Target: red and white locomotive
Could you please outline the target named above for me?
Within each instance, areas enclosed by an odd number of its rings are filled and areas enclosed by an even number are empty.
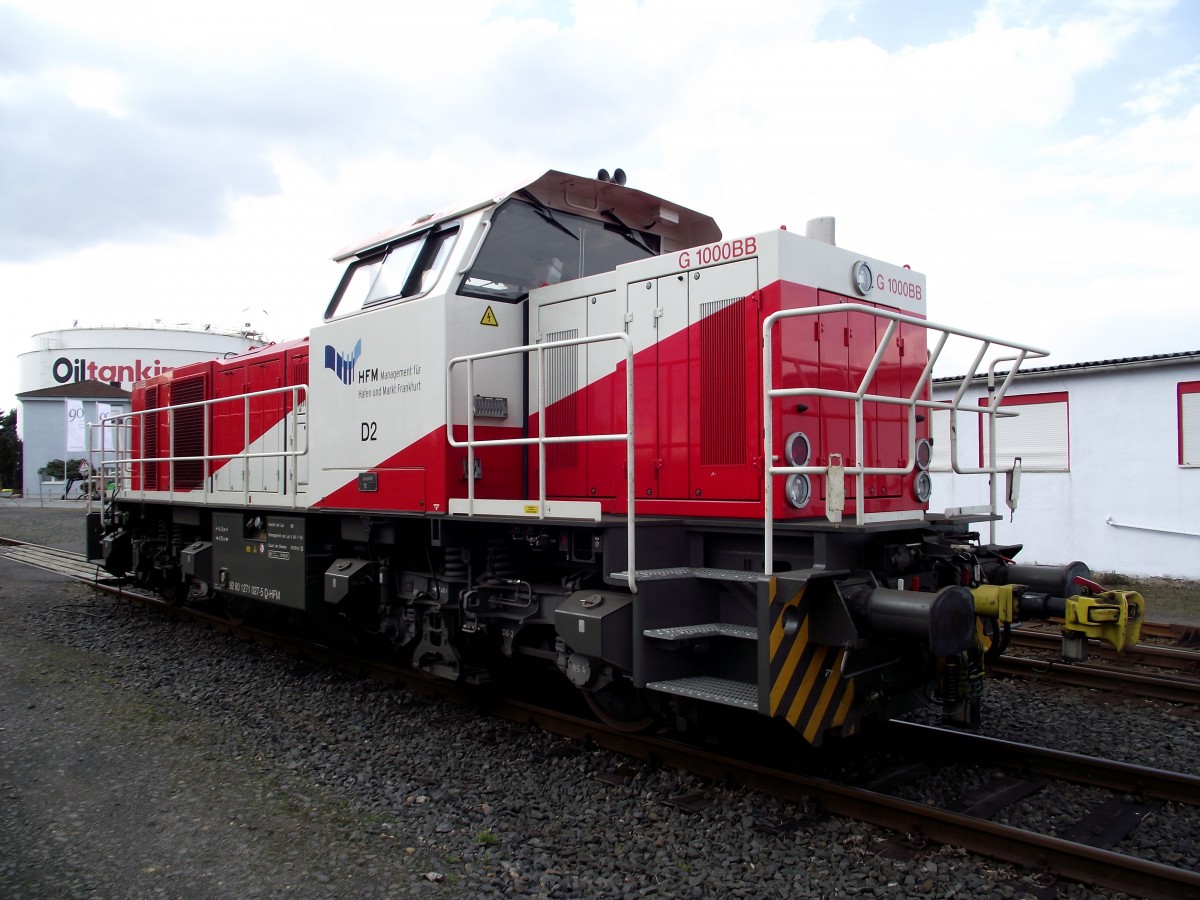
[[[449,679],[481,679],[512,657],[530,657],[564,673],[606,719],[634,727],[656,715],[685,723],[716,703],[785,719],[815,744],[924,703],[932,681],[951,721],[977,720],[984,654],[1002,652],[1007,625],[1023,617],[1063,616],[1067,651],[1077,657],[1089,635],[1122,646],[1136,639],[1143,605],[1136,593],[1100,592],[1083,566],[1039,567],[1013,564],[1018,547],[983,544],[970,524],[996,517],[996,509],[953,514],[930,511],[931,410],[994,419],[1008,381],[986,408],[930,400],[932,368],[948,339],[977,343],[974,369],[1011,359],[1011,372],[1037,349],[928,323],[924,275],[835,246],[832,220],[813,220],[805,237],[782,229],[725,240],[710,217],[626,186],[621,172],[589,179],[553,171],[495,198],[429,215],[340,252],[346,271],[320,323],[307,338],[169,371],[135,385],[132,412],[108,424],[91,462],[114,486],[90,521],[90,555],[174,599],[240,598],[337,619],[386,638],[417,667]],[[995,464],[973,468],[999,482]]]

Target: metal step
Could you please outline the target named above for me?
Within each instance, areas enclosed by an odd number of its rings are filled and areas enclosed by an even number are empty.
[[[722,636],[753,640],[758,640],[758,630],[752,626],[730,624],[726,623],[708,623],[673,627],[643,630],[644,636],[657,639],[671,641],[679,641],[698,638]]]
[[[672,567],[674,568],[638,569],[635,574],[638,581],[655,581],[694,578],[723,581],[756,582],[767,577],[760,572],[699,567]],[[628,582],[629,575],[627,571],[611,573],[610,578],[615,581]]]
[[[752,710],[758,710],[758,686],[755,684],[708,676],[700,676],[664,681],[647,683],[647,689]]]

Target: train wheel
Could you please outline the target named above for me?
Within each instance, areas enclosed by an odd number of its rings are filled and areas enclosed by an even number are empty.
[[[587,703],[600,721],[614,730],[626,733],[635,733],[647,730],[655,723],[655,718],[645,703],[637,689],[625,679],[619,679],[598,690],[584,690],[583,694]]]
[[[156,580],[155,589],[164,602],[171,606],[179,605],[186,596],[186,591],[179,568],[167,568],[156,573]]]
[[[220,603],[220,607],[226,619],[233,625],[241,625],[245,623],[248,617],[248,613],[243,601],[235,597],[223,596]]]

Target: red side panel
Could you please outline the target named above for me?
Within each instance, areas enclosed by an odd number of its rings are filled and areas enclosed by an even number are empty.
[[[904,439],[907,411],[896,405],[880,403],[868,403],[865,414],[876,422],[870,434],[873,440],[867,451],[867,464],[882,467],[902,467],[905,461]],[[901,346],[902,332],[899,324],[884,349],[884,354],[869,387],[869,392],[890,396],[906,396],[905,386],[911,391],[912,378],[906,379],[902,367]],[[895,497],[901,493],[901,475],[886,476],[877,475],[868,477],[866,484],[868,497]],[[890,323],[882,318],[875,321],[875,339],[877,344],[883,341]]]
[[[206,409],[202,404],[208,397],[212,364],[204,363],[181,370],[187,373],[181,377],[177,371],[170,385],[170,403],[174,408],[171,414],[171,429],[170,456],[175,457],[193,457],[189,459],[179,459],[171,464],[172,477],[171,488],[176,491],[189,491],[201,488],[204,480],[205,432]]]
[[[287,384],[291,386],[308,384],[309,368],[309,348],[306,340],[301,346],[289,349],[285,354],[287,377]],[[298,401],[302,403],[305,401],[305,392],[301,391],[297,396]],[[289,393],[287,402],[290,411],[291,396]]]
[[[686,499],[689,495],[691,475],[689,430],[691,418],[688,414],[690,366],[689,362],[690,330],[685,327],[661,340],[653,349],[639,354],[638,361],[645,360],[644,365],[657,368],[656,380],[649,384],[657,425],[653,457],[657,462],[657,489],[654,496],[664,499]],[[668,296],[661,301],[665,304],[674,300]],[[639,386],[635,385],[635,400],[639,397],[636,392]],[[638,497],[645,496],[645,492],[640,490]],[[639,432],[642,420],[637,419]]]
[[[292,410],[293,400],[290,392],[281,392],[264,396],[246,398],[245,394],[299,384],[306,385],[308,376],[308,345],[306,340],[214,363],[213,398],[219,400],[211,406],[211,445],[213,455],[226,457],[240,452],[279,425]],[[221,472],[216,487],[225,490],[244,490],[246,473],[251,472],[251,490],[278,490],[280,477],[287,464],[281,457],[246,461],[236,459],[216,459],[211,466],[211,472]],[[269,450],[283,450],[282,443],[272,442]]]
[[[840,391],[851,391],[857,389],[858,381],[852,368],[852,361],[862,354],[857,349],[849,312],[823,314],[817,317],[816,334],[818,345],[818,386],[824,389]],[[835,454],[840,456],[843,464],[849,467],[857,464],[855,441],[854,405],[852,401],[834,398],[820,398],[814,407],[820,426],[814,456],[815,464],[828,465]],[[824,306],[845,303],[844,297],[819,291],[819,305]],[[848,478],[846,485],[846,497],[854,496],[854,482]],[[824,484],[822,480],[819,497],[825,499]]]
[[[684,500],[689,497],[691,474],[689,433],[691,426],[689,380],[690,331],[685,327],[635,354],[635,406],[635,494],[638,499],[647,498]],[[618,372],[619,384],[624,385],[624,368]],[[625,493],[623,484],[617,495]],[[624,458],[619,461],[623,472]]]
[[[224,365],[218,364],[214,377],[214,398],[236,398],[214,403],[212,407],[212,453],[217,456],[225,456],[239,452],[245,447],[246,401],[240,397],[247,391],[246,369],[245,361],[237,360]],[[214,472],[224,470],[225,474],[218,483],[222,489],[235,490],[244,490],[244,468],[240,462],[227,459],[217,459],[211,464]]]
[[[176,462],[134,464],[130,475],[133,490],[188,492],[202,489],[205,476],[220,473],[219,489],[243,489],[246,464],[229,465],[227,460],[215,459],[205,467],[204,456],[239,454],[246,446],[247,431],[252,442],[280,423],[293,404],[289,395],[279,395],[247,400],[241,396],[250,391],[281,387],[286,373],[299,379],[307,379],[307,339],[224,360],[200,362],[180,367],[134,385],[131,411],[147,413],[133,418],[131,430],[131,453],[140,458],[176,457]],[[258,461],[259,468],[283,467],[278,460]],[[207,400],[220,401],[207,406]]]
[[[758,295],[718,298],[693,306],[693,314],[699,317],[690,329],[690,396],[689,411],[692,457],[689,494],[695,498],[714,500],[755,500],[761,496],[760,438],[761,367],[758,361],[758,299]]]
[[[773,366],[776,387],[813,387],[856,392],[887,329],[888,321],[850,311],[781,320],[775,327]],[[846,467],[856,463],[853,401],[803,396],[781,400],[775,406],[776,453],[781,461],[787,436],[798,431],[807,436],[812,449],[811,464],[828,465],[832,454],[839,453]],[[925,330],[917,326],[901,324],[886,345],[868,392],[910,398],[927,358]],[[876,467],[903,467],[907,461],[908,413],[903,407],[881,403],[864,403],[864,464]],[[871,309],[873,304],[795,284],[778,283],[763,290],[764,317],[777,309],[794,309],[854,302]],[[866,477],[867,512],[889,512],[917,508],[912,497],[912,476],[878,475]],[[801,511],[777,502],[776,511],[781,519],[824,516],[825,483],[820,477],[814,479],[814,500]],[[856,479],[847,477],[847,515],[855,512]],[[928,422],[917,422],[917,437],[928,435]],[[776,497],[781,497],[785,478],[776,478]]]
[[[144,459],[157,456],[158,440],[158,412],[147,412],[145,416],[134,416],[132,420],[131,437],[131,452],[134,457]],[[140,382],[136,384],[132,393],[131,408],[133,412],[155,410],[160,406],[159,395],[162,379],[157,379],[152,383]],[[158,465],[153,463],[139,463],[132,466],[131,477],[131,486],[133,490],[157,490],[159,481]]]
[[[261,396],[252,396],[249,401],[251,442],[259,439],[284,418],[284,393],[272,393]],[[282,354],[274,354],[268,357],[253,359],[247,363],[248,388],[251,394],[283,387],[284,360]],[[250,491],[278,492],[281,488],[281,482],[283,465],[280,457],[258,458],[249,459],[249,487]],[[274,440],[269,447],[263,446],[263,451],[276,451],[284,449],[280,443]]]
[[[779,320],[774,328],[772,365],[774,386],[790,389],[821,386],[822,340],[825,324],[819,317],[798,317]],[[810,464],[817,464],[818,458],[824,456],[823,447],[827,429],[823,427],[821,414],[825,400],[810,395],[782,399],[773,405],[774,414],[773,431],[775,436],[777,463],[784,463],[783,448],[789,435],[798,432],[806,436],[811,452]],[[779,309],[798,309],[818,306],[817,289],[792,283],[776,283],[763,290],[763,317]],[[823,515],[823,487],[817,484],[810,508],[801,512],[807,515]],[[782,517],[795,517],[802,514],[777,501],[776,509]],[[775,496],[781,499],[786,478],[777,475],[774,485]],[[830,332],[836,333],[836,322]]]

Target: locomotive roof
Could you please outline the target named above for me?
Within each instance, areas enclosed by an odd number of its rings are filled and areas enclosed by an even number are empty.
[[[408,225],[380,232],[363,241],[352,244],[338,251],[332,258],[340,262],[380,247],[404,235],[417,232],[441,222],[498,204],[515,195],[526,192],[551,209],[598,217],[601,212],[610,210],[631,228],[662,235],[664,252],[712,242],[720,239],[722,232],[711,217],[636,189],[610,182],[550,170],[536,179],[479,202],[453,206],[421,217]]]

